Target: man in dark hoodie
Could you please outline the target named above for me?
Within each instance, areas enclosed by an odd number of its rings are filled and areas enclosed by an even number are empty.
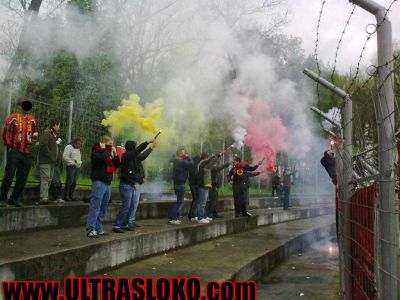
[[[245,162],[241,162],[241,160],[239,157],[235,157],[233,167],[230,171],[228,175],[228,183],[234,182],[232,184],[234,200],[235,217],[244,216],[249,216],[253,215],[248,212],[247,211],[248,197],[249,181],[249,177],[256,176],[260,174],[259,172],[251,173],[251,171],[255,171],[259,166],[261,162],[253,166],[251,166]]]
[[[108,136],[103,136],[98,144],[96,144],[92,147],[91,158],[91,172],[92,188],[90,196],[90,203],[86,226],[87,236],[93,238],[97,238],[101,235],[106,235],[102,228],[102,223],[111,195],[111,183],[113,178],[113,174],[119,166],[120,162],[115,149],[113,146],[113,140]]]
[[[220,218],[217,211],[217,206],[219,198],[218,191],[218,190],[221,186],[222,182],[222,176],[221,171],[226,168],[231,164],[228,162],[224,164],[220,164],[218,158],[215,158],[211,163],[211,176],[212,186],[209,192],[209,203],[207,211],[208,213],[208,217],[213,218]]]
[[[324,152],[324,156],[321,158],[320,163],[323,165],[331,179],[332,179],[332,183],[335,185],[337,185],[336,165],[336,161],[334,155],[334,154],[331,150],[327,150]]]
[[[189,176],[189,172],[193,166],[193,160],[187,155],[186,150],[182,147],[176,151],[176,157],[172,160],[173,166],[173,174],[174,190],[177,197],[177,202],[172,208],[170,214],[168,223],[172,225],[178,225],[182,223],[179,219],[178,221],[179,214],[183,204],[185,191],[185,184]]]
[[[127,141],[125,144],[125,149],[126,151],[122,156],[120,168],[120,184],[119,189],[122,206],[116,218],[112,231],[116,233],[124,233],[125,230],[130,230],[135,227],[140,227],[135,221],[136,219],[136,213],[139,202],[141,187],[145,179],[145,172],[142,163],[149,155],[155,147],[155,143],[154,139],[143,143],[136,147],[136,141]],[[150,148],[146,149],[149,144],[151,144]]]
[[[197,166],[200,161],[201,157],[202,156],[198,155],[193,158],[193,165],[190,171],[189,172],[189,178],[188,178],[190,190],[191,191],[192,199],[190,209],[188,215],[188,219],[190,220],[195,216],[191,214],[197,204],[198,195],[199,191],[198,178]]]

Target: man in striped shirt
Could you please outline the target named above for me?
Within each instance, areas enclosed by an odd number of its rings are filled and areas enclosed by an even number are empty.
[[[18,199],[23,190],[26,183],[31,165],[32,157],[30,150],[33,141],[37,140],[38,136],[36,120],[34,118],[29,112],[33,106],[31,102],[27,97],[22,97],[17,100],[17,111],[9,115],[6,120],[5,123],[2,136],[3,144],[5,145],[7,153],[7,162],[1,187],[0,198],[0,207],[5,207],[8,196],[8,193],[15,175],[16,175],[16,182],[12,194],[8,200],[9,205],[17,206],[22,206],[18,201]]]

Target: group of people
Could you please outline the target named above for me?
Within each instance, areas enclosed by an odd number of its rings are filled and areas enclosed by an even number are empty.
[[[58,135],[60,128],[60,121],[56,119],[49,122],[48,127],[39,135],[35,118],[29,113],[32,108],[32,104],[30,100],[24,97],[17,99],[17,111],[8,116],[5,122],[2,137],[3,143],[6,147],[6,164],[0,192],[0,207],[5,207],[7,204],[18,207],[22,206],[19,198],[26,184],[33,159],[32,148],[34,144],[38,144],[36,176],[40,179],[40,197],[38,204],[49,204],[49,191],[52,195],[54,202],[59,203],[74,200],[74,193],[79,169],[82,163],[80,149],[83,141],[79,138],[75,138],[71,143],[67,145],[62,154],[59,148],[61,141]],[[61,160],[66,167],[66,179],[63,200],[62,197],[60,175],[60,170]],[[16,181],[11,195],[8,197],[9,192],[14,177],[16,177]]]
[[[232,165],[232,167],[228,174],[228,182],[232,184],[233,189],[235,216],[252,216],[247,210],[247,206],[249,201],[249,178],[260,174],[260,172],[254,172],[259,166],[261,162],[254,166],[252,166],[242,161],[238,156],[231,162],[224,163],[219,161],[223,152],[213,155],[205,152],[190,159],[184,147],[176,151],[176,155],[171,161],[173,164],[173,174],[174,190],[177,197],[177,201],[171,211],[169,218],[169,224],[178,225],[182,223],[179,218],[184,199],[186,182],[188,181],[192,198],[191,206],[188,216],[189,220],[204,224],[207,224],[215,218],[219,218],[217,202],[219,198],[218,190],[221,186],[222,180],[222,170]]]
[[[117,155],[116,149],[113,145],[113,139],[108,136],[102,136],[99,142],[92,147],[91,158],[91,172],[92,188],[90,196],[90,203],[86,226],[87,236],[91,238],[98,238],[99,236],[107,234],[103,229],[102,224],[111,195],[111,184],[114,172],[120,167],[120,174],[119,178],[120,182],[119,189],[120,198],[122,203],[121,207],[117,215],[113,226],[112,231],[116,233],[124,233],[131,230],[139,226],[136,222],[136,213],[139,202],[141,187],[145,180],[145,174],[142,162],[145,160],[156,146],[155,139],[147,141],[139,145],[134,141],[126,141],[125,146],[125,152],[121,158]]]
[[[2,138],[7,150],[7,161],[0,194],[0,206],[4,207],[7,203],[14,206],[22,206],[18,199],[22,192],[27,181],[32,162],[32,146],[38,143],[37,167],[36,172],[40,180],[40,205],[49,203],[49,190],[55,203],[73,200],[78,171],[82,164],[80,149],[83,141],[79,138],[75,138],[65,148],[62,154],[59,148],[61,141],[59,136],[60,120],[52,120],[44,131],[39,134],[35,118],[29,113],[33,104],[24,96],[17,100],[18,110],[7,117]],[[123,233],[140,226],[136,222],[136,216],[142,185],[145,181],[143,162],[155,148],[157,137],[138,145],[135,141],[128,140],[125,144],[125,153],[118,155],[112,138],[104,135],[91,149],[91,176],[92,184],[89,209],[86,225],[87,237],[96,238],[105,234],[102,224],[111,196],[111,182],[115,173],[119,167],[119,193],[121,201],[121,206],[111,230],[116,233]],[[233,190],[235,217],[252,216],[247,210],[249,202],[249,191],[250,177],[257,176],[261,173],[256,171],[263,161],[252,166],[235,156],[233,160],[227,163],[221,162],[221,156],[227,149],[214,155],[204,152],[192,158],[187,153],[185,147],[180,147],[172,160],[174,189],[177,200],[170,213],[168,224],[177,225],[182,223],[179,218],[185,195],[185,187],[188,180],[192,199],[188,219],[205,225],[221,215],[218,214],[218,191],[222,183],[222,170],[231,166],[227,178]],[[66,167],[66,180],[63,198],[60,188],[60,169],[61,161]],[[12,195],[8,196],[14,176],[16,180]],[[285,191],[285,174],[283,184]]]

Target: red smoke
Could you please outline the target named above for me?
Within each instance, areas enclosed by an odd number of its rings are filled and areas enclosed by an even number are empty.
[[[275,171],[275,159],[277,151],[285,150],[287,146],[286,144],[287,128],[282,123],[279,117],[273,116],[269,107],[268,104],[257,98],[252,98],[247,109],[249,113],[250,117],[245,124],[241,124],[247,131],[244,143],[252,149],[253,161],[255,163],[265,158],[261,169],[271,173]]]

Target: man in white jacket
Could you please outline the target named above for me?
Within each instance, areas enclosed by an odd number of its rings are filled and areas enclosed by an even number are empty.
[[[75,200],[73,195],[75,190],[78,174],[78,170],[82,165],[80,149],[82,145],[82,140],[78,137],[72,140],[71,143],[66,146],[63,153],[63,162],[66,166],[66,180],[64,193],[64,197],[65,201],[73,201]]]

